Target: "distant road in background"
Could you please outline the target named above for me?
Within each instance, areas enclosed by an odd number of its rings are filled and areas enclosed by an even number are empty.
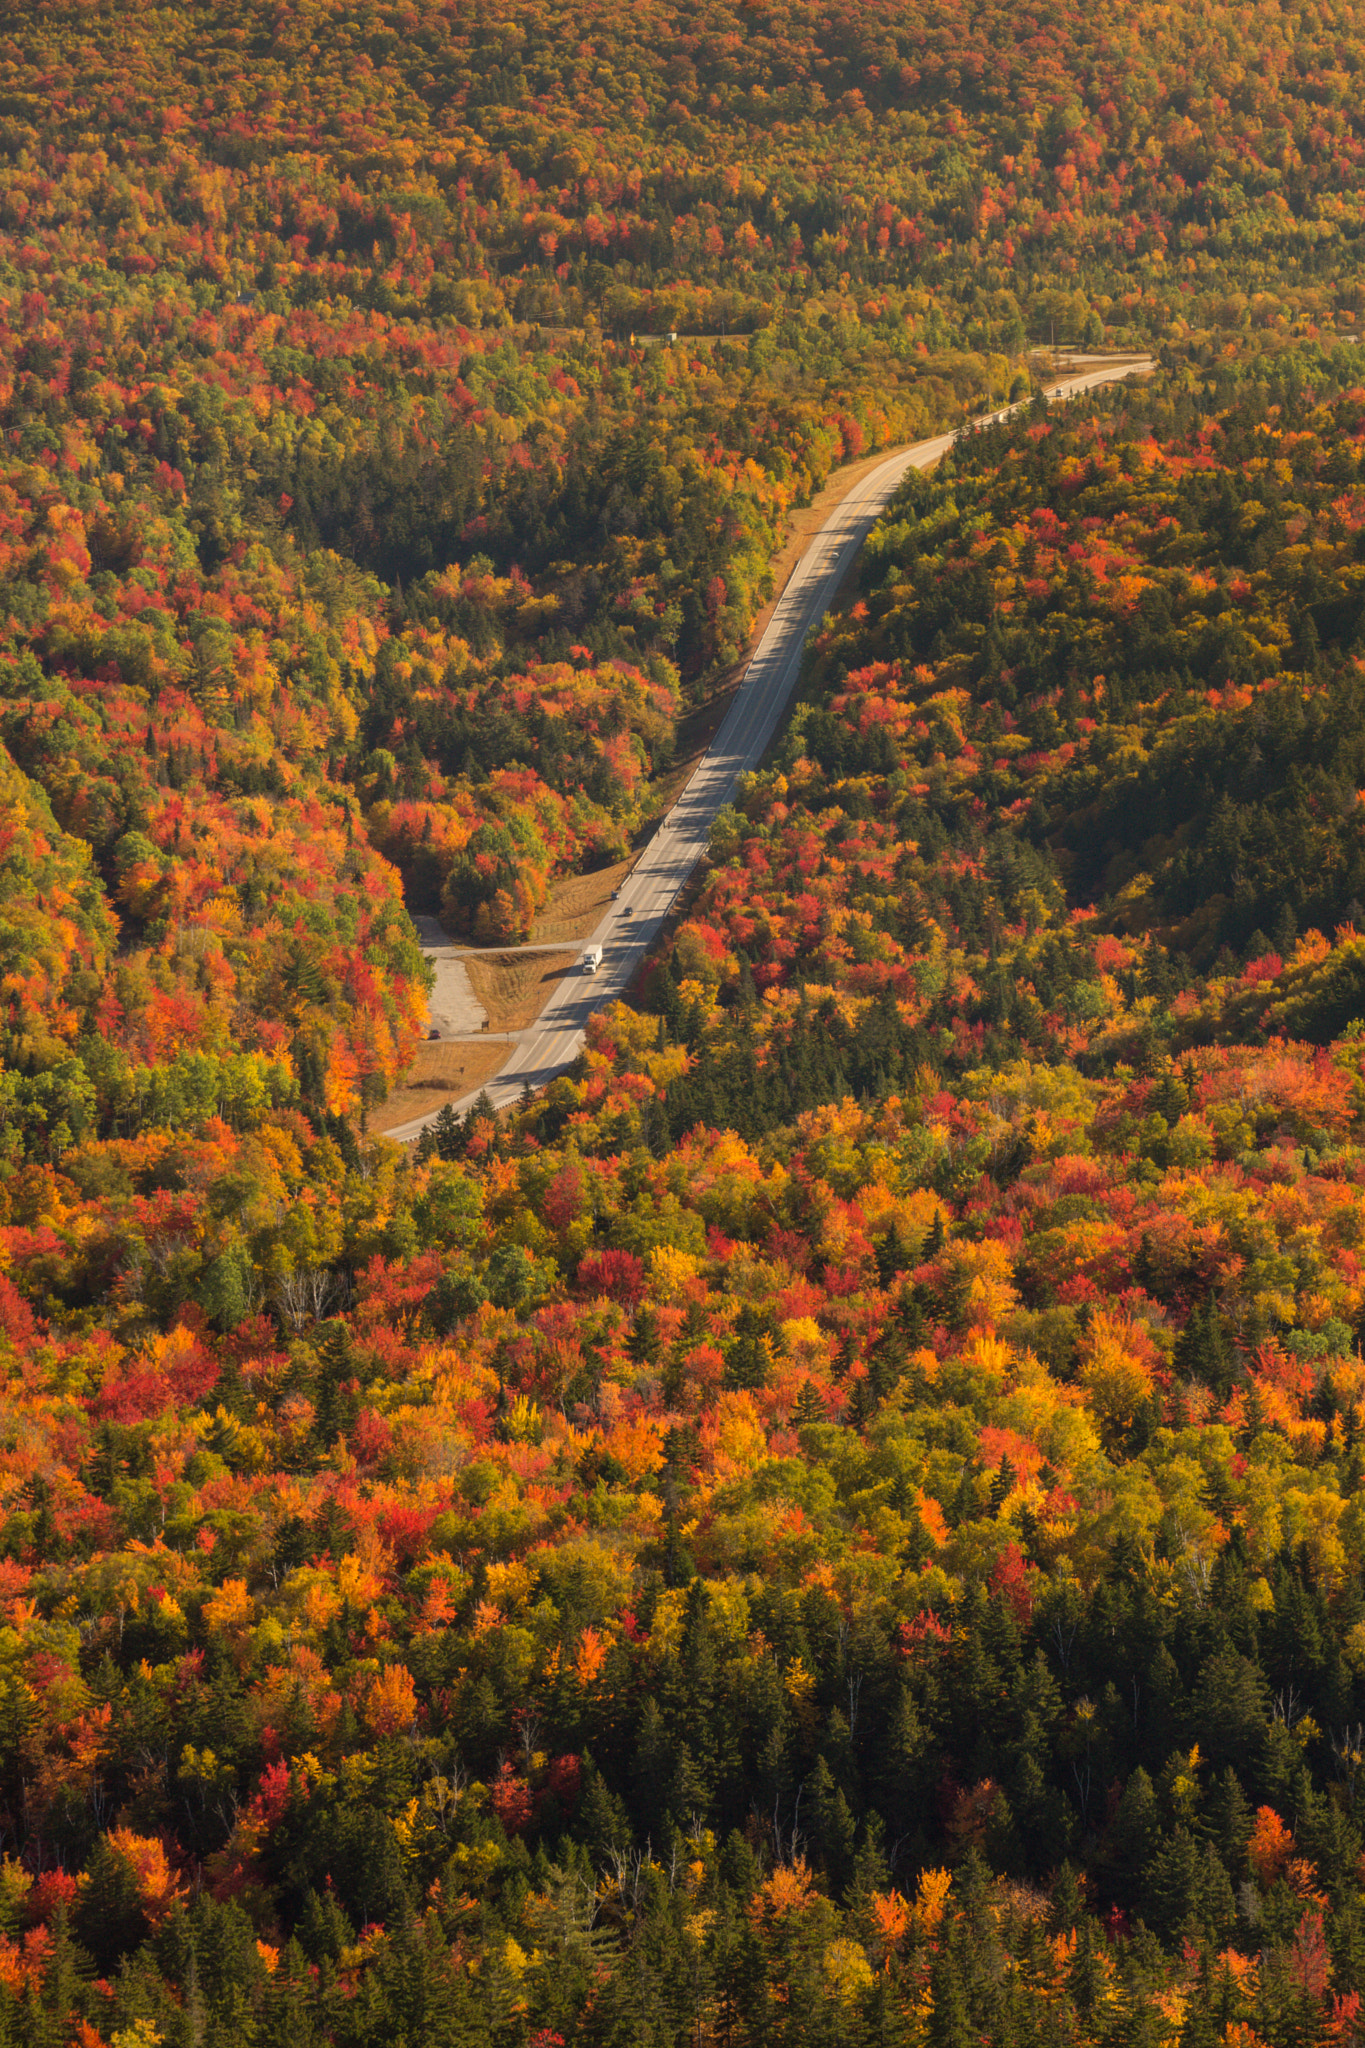
[[[909,470],[930,468],[960,436],[1008,417],[1031,402],[1027,400],[966,423],[962,428],[899,450],[858,482],[815,535],[789,579],[715,740],[641,854],[610,910],[581,948],[601,947],[601,963],[595,973],[569,973],[558,986],[535,1024],[520,1035],[505,1065],[485,1088],[460,1099],[454,1106],[463,1111],[483,1092],[498,1109],[516,1102],[527,1087],[542,1089],[578,1057],[590,1015],[624,995],[685,883],[706,851],[711,824],[734,792],[739,777],[760,765],[799,677],[807,637],[830,607],[852,561]],[[1071,356],[1075,369],[1047,389],[1049,399],[1072,396],[1154,367],[1150,358],[1101,359]],[[412,1141],[435,1122],[439,1107],[384,1134],[400,1142]]]

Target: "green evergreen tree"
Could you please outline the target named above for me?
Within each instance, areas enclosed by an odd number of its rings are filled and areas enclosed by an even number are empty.
[[[1209,1292],[1191,1314],[1177,1339],[1172,1361],[1173,1369],[1180,1377],[1209,1387],[1222,1398],[1227,1398],[1240,1366],[1231,1333],[1213,1294]]]

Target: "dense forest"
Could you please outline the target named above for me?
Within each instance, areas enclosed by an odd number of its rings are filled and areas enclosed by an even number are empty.
[[[1365,784],[1364,28],[1346,6],[883,6],[279,0],[141,8],[15,0],[0,31],[0,2041],[21,2048],[530,2048],[911,2043],[917,2048],[1350,2048],[1365,2032]],[[525,937],[555,880],[621,859],[659,815],[681,728],[741,659],[790,517],[846,461],[984,415],[1007,394],[1024,407],[906,485],[864,551],[857,589],[813,638],[797,702],[768,762],[719,817],[697,887],[627,1003],[596,1017],[582,1061],[511,1117],[451,1109],[409,1150],[371,1127],[427,1024],[419,914],[490,943]],[[1059,343],[1157,352],[1146,384],[1048,409],[1027,349]]]

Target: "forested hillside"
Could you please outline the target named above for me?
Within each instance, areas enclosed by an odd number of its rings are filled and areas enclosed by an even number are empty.
[[[598,5],[16,5],[0,32],[0,2041],[41,2048],[863,2044],[1342,2048],[1365,2034],[1365,1508],[1365,811],[1365,387],[1360,18],[1348,8]],[[1030,395],[1029,343],[1158,350],[1150,384],[983,431],[905,489],[866,549],[853,601],[817,635],[788,727],[715,827],[707,871],[628,1004],[597,1018],[581,1064],[510,1119],[448,1114],[408,1152],[369,1130],[427,1022],[416,913],[480,941],[524,938],[556,879],[622,858],[657,814],[681,730],[741,655],[789,518],[844,461]]]

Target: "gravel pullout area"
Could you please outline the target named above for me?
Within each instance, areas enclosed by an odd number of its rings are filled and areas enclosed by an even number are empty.
[[[467,1036],[483,1032],[488,1023],[488,1013],[475,994],[462,953],[455,949],[435,918],[423,915],[413,918],[426,957],[434,965],[436,978],[429,1002],[430,1024],[444,1039]]]

